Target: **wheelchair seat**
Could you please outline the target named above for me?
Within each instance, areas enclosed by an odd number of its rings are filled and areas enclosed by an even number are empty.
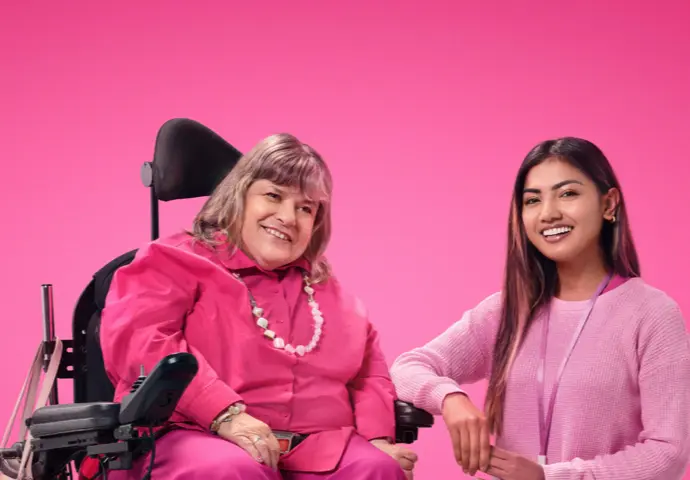
[[[109,470],[131,469],[133,459],[147,448],[154,448],[153,429],[166,423],[187,386],[197,371],[198,365],[193,355],[186,353],[176,353],[163,358],[147,376],[144,372],[133,386],[131,393],[119,403],[112,402],[115,390],[105,371],[99,336],[101,315],[114,273],[121,267],[132,262],[137,252],[135,248],[113,259],[96,272],[78,300],[74,311],[71,340],[63,340],[64,349],[57,378],[73,380],[73,404],[59,404],[56,381],[48,405],[37,409],[26,421],[30,435],[30,448],[34,454],[32,468],[33,480],[71,479],[71,469],[66,466],[73,460],[78,466],[86,457],[107,458]],[[143,164],[140,174],[145,187],[150,188],[151,222],[151,241],[159,238],[158,202],[208,196],[239,160],[241,153],[212,130],[195,121],[183,118],[166,121],[157,134],[152,161]],[[412,443],[417,440],[419,428],[433,427],[434,416],[398,399],[395,403],[396,443]],[[23,439],[11,447],[0,449],[0,471],[11,478],[16,478],[24,443]],[[51,332],[49,337],[44,337],[44,345],[48,354],[55,348],[54,327],[52,308],[52,285],[44,285],[44,332]],[[143,434],[147,429],[150,435]]]

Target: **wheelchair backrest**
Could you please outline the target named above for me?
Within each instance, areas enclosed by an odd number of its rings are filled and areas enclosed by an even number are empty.
[[[113,400],[114,394],[114,387],[106,375],[100,341],[100,333],[101,313],[105,306],[105,302],[113,276],[117,269],[130,263],[135,257],[137,250],[135,249],[124,254],[114,259],[94,274],[92,280],[82,294],[75,309],[73,321],[73,356],[74,403],[99,402],[108,402]]]
[[[175,118],[164,123],[156,137],[153,162],[144,163],[141,174],[144,185],[151,188],[152,202],[152,230],[155,240],[158,230],[158,201],[168,201],[208,196],[240,159],[242,153],[211,129],[193,120],[182,118]],[[70,354],[72,371],[61,378],[74,378],[74,403],[112,401],[115,389],[106,375],[100,343],[100,329],[101,315],[114,273],[119,268],[130,263],[138,250],[132,250],[114,259],[97,272],[78,300],[73,319],[73,346]]]

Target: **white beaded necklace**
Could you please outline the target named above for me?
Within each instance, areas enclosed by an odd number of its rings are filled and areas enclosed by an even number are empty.
[[[283,349],[291,354],[295,354],[302,356],[310,352],[315,349],[321,336],[324,319],[314,298],[314,290],[306,273],[303,274],[303,279],[305,284],[304,289],[308,296],[308,301],[314,321],[314,333],[310,342],[306,346],[300,345],[294,347],[290,344],[286,344],[285,340],[277,336],[276,333],[268,328],[268,320],[263,315],[263,309],[258,306],[251,292],[248,287],[238,273],[232,273],[247,289],[252,310],[252,314],[257,318],[256,323],[263,331],[264,337],[272,340],[274,347],[278,349]]]

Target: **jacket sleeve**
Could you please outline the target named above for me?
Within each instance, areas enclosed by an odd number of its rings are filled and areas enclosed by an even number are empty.
[[[199,365],[198,372],[179,401],[176,411],[203,428],[208,428],[215,417],[227,407],[242,398],[220,378],[200,353],[187,343],[184,332],[186,316],[194,309],[198,291],[197,281],[185,266],[191,259],[188,253],[176,248],[156,243],[152,243],[140,249],[132,263],[118,269],[114,275],[102,314],[100,337],[106,371],[116,388],[116,401],[126,394],[139,374],[142,365],[148,373],[164,356],[184,351],[194,355]]]
[[[690,343],[685,323],[677,306],[673,303],[657,309],[641,326],[638,340],[639,382],[641,405],[641,416],[643,428],[636,444],[609,455],[601,455],[589,460],[578,459],[546,465],[544,469],[546,480],[609,480],[628,479],[643,480],[666,479],[681,479],[690,459],[690,353]]]
[[[359,434],[369,440],[377,438],[384,438],[395,439],[395,418],[394,403],[396,398],[394,387],[389,375],[388,365],[380,346],[378,333],[372,324],[367,321],[367,333],[366,344],[363,362],[355,378],[349,383],[349,388],[354,410],[356,428]],[[359,314],[366,316],[361,302],[357,301]]]

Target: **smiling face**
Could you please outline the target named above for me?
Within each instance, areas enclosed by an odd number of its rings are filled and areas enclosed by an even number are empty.
[[[293,262],[303,255],[312,238],[318,205],[310,200],[296,188],[280,186],[266,180],[257,180],[247,190],[244,206],[244,214],[241,233],[243,249],[258,265],[267,270],[272,270]]]
[[[551,158],[533,167],[526,177],[522,202],[522,219],[526,234],[530,242],[546,257],[558,263],[566,263],[598,253],[602,222],[606,219],[611,219],[618,201],[618,192],[614,188],[602,196],[595,184],[579,170],[568,163],[556,158]]]

